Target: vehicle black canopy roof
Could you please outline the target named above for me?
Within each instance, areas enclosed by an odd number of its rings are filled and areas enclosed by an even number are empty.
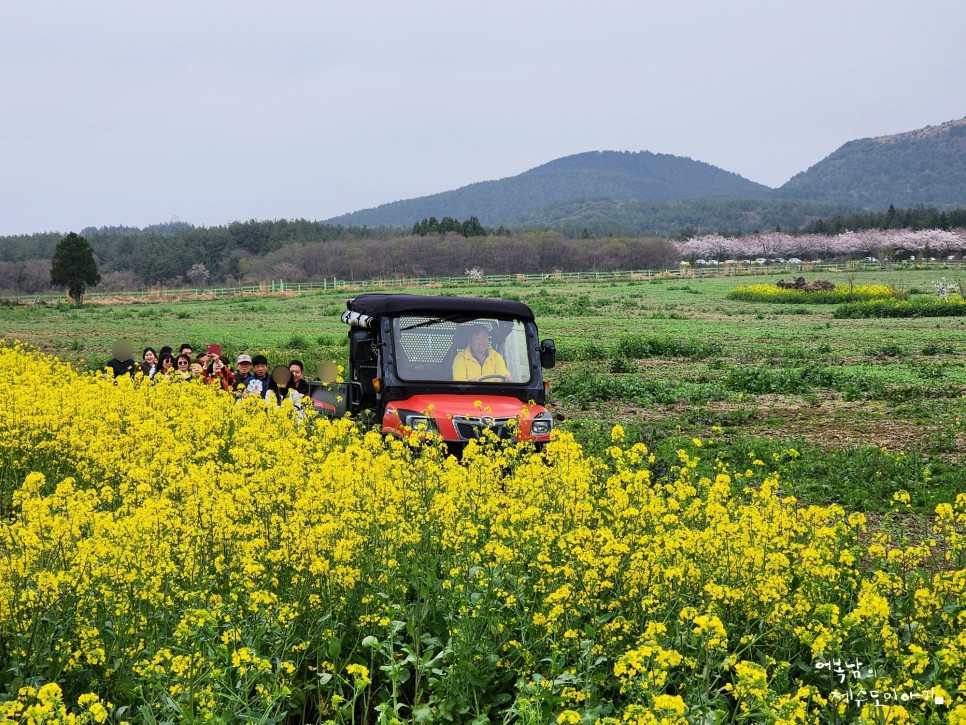
[[[347,310],[374,317],[388,315],[394,316],[412,315],[485,317],[500,319],[517,319],[523,321],[534,321],[534,316],[530,308],[522,302],[498,299],[401,294],[364,294],[347,301]]]

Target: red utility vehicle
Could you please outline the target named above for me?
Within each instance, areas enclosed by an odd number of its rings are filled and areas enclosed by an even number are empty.
[[[532,442],[540,446],[548,441],[554,423],[545,406],[546,392],[542,369],[555,366],[554,340],[539,341],[534,315],[527,305],[513,300],[397,294],[365,294],[349,300],[342,320],[349,325],[349,352],[348,382],[341,383],[313,383],[311,395],[316,408],[330,415],[351,414],[368,423],[379,425],[384,433],[406,436],[416,429],[438,434],[454,453],[488,429],[502,439]],[[470,356],[475,354],[481,361],[477,370]]]

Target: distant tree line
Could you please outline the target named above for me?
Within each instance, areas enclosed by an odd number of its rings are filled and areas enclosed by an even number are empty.
[[[441,220],[437,220],[435,216],[430,216],[413,225],[412,234],[416,236],[427,236],[431,234],[443,234],[454,233],[468,238],[486,236],[487,232],[476,216],[472,216],[464,222],[446,215]]]
[[[491,274],[536,273],[675,267],[682,258],[746,256],[727,240],[738,236],[732,233],[703,236],[700,244],[689,244],[682,255],[667,238],[623,233],[621,224],[586,221],[555,231],[518,231],[485,229],[474,215],[465,220],[425,218],[411,229],[351,227],[302,220],[248,221],[213,227],[197,227],[183,223],[162,224],[142,229],[126,227],[87,228],[80,233],[91,244],[101,281],[97,289],[113,291],[156,286],[230,286],[276,279],[299,281],[327,278],[354,279],[424,276],[459,276],[472,267]],[[742,236],[753,241],[745,244],[751,257],[769,256],[771,246],[800,255],[834,256],[826,243],[796,241],[794,237],[839,237],[854,246],[858,238],[843,236],[846,231],[881,230],[961,230],[966,228],[966,209],[939,210],[933,207],[893,208],[883,211],[832,215],[799,228]],[[51,291],[51,261],[62,233],[0,237],[0,291],[9,294],[33,294]],[[959,253],[957,244],[932,234],[927,249],[917,236],[908,247],[926,253]],[[863,255],[877,256],[891,249],[906,251],[906,242],[862,237]],[[747,207],[744,213],[754,216],[755,207]],[[682,204],[682,211],[696,207]]]
[[[915,231],[931,229],[950,230],[956,228],[966,227],[966,208],[959,208],[944,210],[931,206],[918,205],[911,208],[898,209],[891,204],[887,210],[882,212],[867,211],[844,215],[837,215],[827,220],[823,218],[808,223],[801,229],[801,233],[836,235],[848,231],[900,229],[907,229]]]
[[[200,285],[209,283],[232,284],[257,278],[260,259],[287,246],[312,243],[321,244],[336,240],[356,240],[378,236],[388,238],[405,233],[401,230],[346,227],[302,220],[253,221],[213,227],[197,227],[184,223],[161,224],[144,228],[118,227],[85,228],[80,234],[91,244],[102,279],[101,289],[128,289],[154,285]],[[57,233],[0,237],[0,290],[24,294],[32,294],[48,290],[51,262],[55,248],[64,235]]]
[[[89,228],[81,231],[93,250],[101,280],[98,290],[124,290],[155,286],[231,286],[277,279],[296,282],[328,278],[357,279],[426,276],[460,276],[473,267],[487,274],[546,273],[556,271],[661,268],[677,264],[677,250],[664,239],[611,237],[606,240],[570,240],[555,232],[511,234],[507,229],[484,230],[474,216],[454,231],[406,235],[402,230],[343,227],[304,221],[251,221],[210,228],[179,224],[140,229],[122,228]],[[34,294],[50,291],[51,259],[62,234],[0,237],[0,291],[9,294]],[[463,235],[464,226],[476,236]]]
[[[603,271],[623,269],[664,268],[677,265],[678,252],[669,240],[650,238],[613,238],[602,241],[570,240],[556,233],[529,234],[504,237],[491,234],[469,240],[463,236],[451,233],[424,237],[378,238],[356,241],[340,240],[324,244],[294,245],[268,255],[258,263],[257,269],[269,277],[281,277],[295,282],[326,278],[355,279],[451,276],[462,276],[471,268],[487,274],[548,273],[555,271]]]

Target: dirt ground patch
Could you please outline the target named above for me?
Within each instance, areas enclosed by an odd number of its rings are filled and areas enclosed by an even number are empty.
[[[596,406],[599,417],[617,422],[647,422],[659,427],[670,421],[679,421],[684,434],[706,437],[714,424],[747,435],[782,440],[803,440],[823,450],[839,450],[872,446],[897,451],[910,451],[923,448],[935,450],[935,440],[941,435],[947,435],[946,449],[940,457],[951,462],[966,461],[966,427],[954,433],[942,430],[943,420],[930,425],[901,418],[883,401],[846,401],[831,394],[812,401],[805,400],[800,396],[762,395],[746,402],[709,402],[698,407],[685,405],[649,407],[624,403]],[[587,412],[571,405],[561,404],[554,407],[566,418],[586,417]]]

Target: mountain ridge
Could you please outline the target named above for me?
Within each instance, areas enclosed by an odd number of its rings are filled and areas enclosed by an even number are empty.
[[[470,184],[448,191],[387,203],[326,219],[330,224],[407,227],[427,217],[478,218],[484,225],[535,226],[554,218],[562,207],[571,206],[588,222],[602,222],[619,207],[626,214],[628,202],[635,216],[624,232],[658,230],[662,224],[648,224],[646,209],[698,200],[718,200],[712,206],[723,213],[688,222],[698,228],[709,228],[736,217],[736,211],[726,207],[756,202],[758,209],[745,215],[749,221],[737,230],[756,230],[755,224],[802,225],[822,215],[899,206],[925,205],[946,208],[966,205],[966,118],[911,131],[850,141],[776,189],[707,163],[686,157],[645,151],[588,151],[557,158],[513,176]],[[802,204],[798,213],[788,206],[789,202]]]
[[[760,197],[768,193],[768,187],[712,165],[685,157],[641,151],[589,151],[558,158],[513,176],[497,180],[477,182],[449,191],[388,203],[327,219],[330,224],[409,226],[423,218],[431,216],[465,218],[476,215],[491,225],[519,222],[534,210],[562,202],[599,197],[628,201],[646,199],[663,201],[710,196]],[[484,219],[480,206],[494,211]]]

